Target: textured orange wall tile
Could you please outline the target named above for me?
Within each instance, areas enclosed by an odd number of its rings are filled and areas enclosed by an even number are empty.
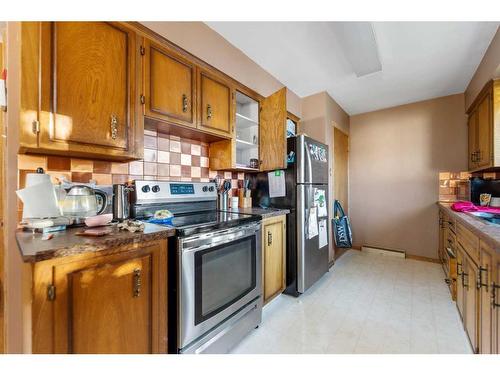
[[[74,172],[93,172],[93,162],[92,160],[71,158],[71,171]]]
[[[39,167],[43,168],[45,171],[47,168],[47,157],[45,156],[31,155],[22,154],[18,155],[18,169],[23,170],[35,170]]]

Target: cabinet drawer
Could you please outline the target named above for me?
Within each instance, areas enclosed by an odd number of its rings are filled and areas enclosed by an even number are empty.
[[[442,218],[444,227],[447,228],[454,233],[456,233],[456,221],[445,213],[444,212]]]
[[[479,238],[461,224],[456,224],[457,234],[457,241],[462,245],[464,249],[471,258],[476,264],[479,264],[480,257],[479,244]]]

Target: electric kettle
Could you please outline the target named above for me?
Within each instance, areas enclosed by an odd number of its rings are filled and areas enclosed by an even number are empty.
[[[68,191],[62,203],[62,211],[64,216],[74,219],[74,224],[83,224],[86,218],[97,215],[103,212],[106,206],[104,203],[98,211],[98,205],[97,196],[100,196],[105,203],[106,201],[106,196],[104,192],[92,188],[84,185],[74,185]]]

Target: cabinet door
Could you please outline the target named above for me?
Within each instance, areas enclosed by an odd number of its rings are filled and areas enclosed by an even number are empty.
[[[478,292],[476,283],[478,275],[478,268],[468,256],[466,256],[463,276],[465,296],[465,317],[464,322],[465,328],[474,351],[474,352],[478,353],[478,345],[477,332],[479,304]]]
[[[263,258],[264,266],[263,279],[264,291],[264,302],[266,303],[283,291],[285,287],[285,217],[279,217],[266,220],[263,225],[263,248],[264,254]]]
[[[196,126],[195,119],[195,107],[194,103],[196,82],[195,66],[175,53],[145,39],[144,46],[144,51],[145,115],[149,117],[182,125],[192,126]]]
[[[487,167],[491,165],[492,161],[492,145],[493,141],[492,134],[491,107],[491,95],[489,92],[481,101],[478,106],[477,113],[477,129],[478,133],[477,137],[478,149],[479,150],[477,167]]]
[[[493,346],[493,352],[500,355],[500,257],[497,253],[494,268],[493,277],[494,283],[492,286],[493,290],[492,289],[493,319],[493,332],[492,336]]]
[[[260,136],[260,171],[266,171],[280,169],[286,169],[287,165],[287,150],[286,127],[287,116],[286,103],[286,88],[283,88],[261,101],[260,122],[260,128],[259,132]]]
[[[457,308],[461,317],[463,322],[465,322],[465,310],[464,287],[464,278],[463,274],[464,270],[464,253],[462,249],[460,244],[458,244],[456,249],[457,263],[457,291],[456,300]]]
[[[473,111],[468,118],[468,153],[469,157],[468,160],[468,164],[469,170],[473,170],[473,169],[477,168],[478,151],[477,132],[478,134],[477,115],[477,111]]]
[[[105,157],[134,156],[135,142],[139,140],[135,133],[137,124],[136,95],[136,36],[134,32],[117,23],[100,22],[52,22],[41,24],[41,81],[40,148],[67,152],[71,155],[80,156],[101,156]]]
[[[493,283],[492,275],[494,268],[494,250],[485,243],[481,242],[481,261],[478,278],[480,304],[479,325],[479,352],[483,354],[489,354],[493,353],[493,329],[492,320],[494,312],[491,297],[492,281]]]
[[[93,353],[151,353],[166,352],[166,290],[164,249],[159,246],[152,246],[136,251],[130,252],[126,255],[109,256],[90,260],[58,265],[54,267],[54,277],[55,293],[53,323],[55,353],[76,353],[80,354]]]
[[[199,125],[202,130],[225,136],[231,136],[233,132],[233,117],[232,115],[234,110],[232,88],[221,79],[204,71],[200,71],[199,76],[200,103],[199,110]]]

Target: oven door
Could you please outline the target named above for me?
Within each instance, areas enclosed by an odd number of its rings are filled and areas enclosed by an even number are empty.
[[[260,222],[234,228],[178,239],[179,278],[178,345],[181,350],[236,313],[246,305],[262,295],[261,264],[261,232]]]

